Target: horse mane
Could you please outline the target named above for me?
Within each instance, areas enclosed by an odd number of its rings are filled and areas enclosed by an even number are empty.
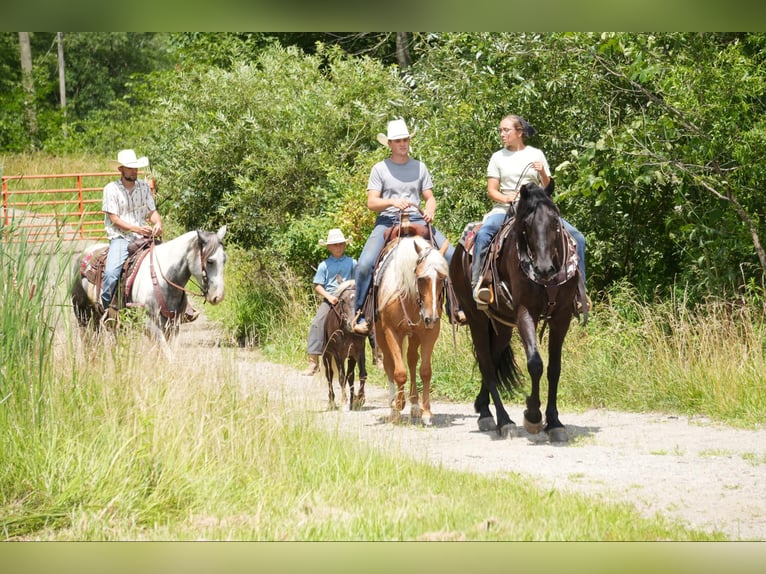
[[[379,308],[384,307],[397,296],[409,299],[416,299],[418,295],[415,269],[418,263],[419,256],[415,246],[416,242],[421,249],[428,249],[424,263],[427,271],[434,270],[444,276],[448,275],[448,266],[446,260],[437,249],[434,249],[428,241],[418,236],[402,237],[390,254],[391,259],[384,271],[379,287]]]
[[[539,205],[543,204],[549,206],[558,212],[558,208],[552,198],[550,192],[539,185],[535,183],[527,183],[522,186],[520,192],[520,199],[517,205],[515,218],[518,225],[521,225],[522,221],[529,215],[535,211]]]

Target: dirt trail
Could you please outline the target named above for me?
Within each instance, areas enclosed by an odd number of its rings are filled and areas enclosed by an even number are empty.
[[[347,405],[336,411],[327,410],[327,387],[323,376],[303,377],[297,370],[259,360],[255,352],[243,350],[238,353],[239,380],[244,388],[266,389],[273,400],[283,400],[286,407],[314,412],[327,426],[375,447],[453,469],[489,474],[519,473],[540,487],[581,493],[611,501],[632,503],[647,517],[657,513],[703,531],[720,531],[735,540],[766,540],[766,429],[754,431],[733,429],[701,418],[677,417],[654,413],[633,414],[599,409],[582,412],[561,412],[571,441],[566,445],[550,445],[544,435],[531,436],[520,428],[515,438],[499,440],[495,432],[479,432],[472,405],[433,401],[433,425],[430,429],[407,423],[389,424],[388,390],[368,384],[366,405],[362,411],[349,411]],[[176,346],[179,353],[199,353],[199,346],[208,347],[207,353],[217,352],[218,334],[203,314],[197,322],[183,327]],[[522,403],[506,405],[517,425],[522,419]]]

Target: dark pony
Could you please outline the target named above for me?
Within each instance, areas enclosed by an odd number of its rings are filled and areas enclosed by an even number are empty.
[[[524,428],[531,433],[547,432],[551,441],[564,442],[568,438],[557,408],[557,394],[560,375],[562,346],[576,308],[578,285],[581,281],[574,242],[562,226],[559,210],[551,198],[553,183],[552,179],[545,189],[531,182],[522,186],[514,220],[505,222],[498,235],[507,235],[499,251],[495,254],[495,238],[486,256],[495,258],[492,287],[494,299],[485,309],[479,309],[473,299],[470,281],[470,257],[462,244],[457,246],[450,267],[450,276],[469,325],[475,354],[482,377],[482,387],[474,403],[480,431],[496,429],[501,436],[508,436],[516,429],[501,401],[499,389],[510,391],[521,386],[520,376],[510,344],[513,328],[518,328],[527,359],[527,369],[532,381],[531,394],[527,396],[524,414]],[[543,422],[540,397],[540,382],[543,372],[543,362],[537,346],[537,330],[542,321],[541,338],[544,327],[548,326],[548,398]],[[490,396],[494,404],[497,418],[496,424],[489,407]]]

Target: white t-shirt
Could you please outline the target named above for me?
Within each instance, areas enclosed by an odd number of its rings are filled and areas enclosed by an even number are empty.
[[[103,188],[102,209],[105,215],[105,229],[109,240],[120,237],[130,240],[141,236],[138,234],[117,228],[111,221],[109,214],[115,214],[125,221],[137,226],[145,226],[148,215],[157,209],[149,184],[141,180],[137,180],[132,191],[128,191],[123,185],[120,179],[109,183]]]
[[[498,179],[500,192],[507,196],[518,192],[523,184],[533,182],[541,185],[539,174],[530,164],[539,161],[543,163],[546,174],[550,177],[550,169],[546,157],[540,149],[527,145],[522,150],[513,151],[503,148],[494,153],[490,159],[487,170],[487,177]],[[508,211],[509,205],[495,202],[489,214],[504,213]]]

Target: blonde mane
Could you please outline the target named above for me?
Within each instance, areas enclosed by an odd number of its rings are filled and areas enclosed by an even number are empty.
[[[403,237],[389,255],[391,259],[385,268],[378,289],[378,307],[383,308],[396,298],[400,296],[406,299],[416,299],[418,295],[415,271],[419,256],[415,246],[416,242],[421,249],[426,249],[423,271],[427,274],[434,271],[444,276],[448,275],[448,266],[446,260],[438,250],[431,247],[429,242],[418,236]]]

